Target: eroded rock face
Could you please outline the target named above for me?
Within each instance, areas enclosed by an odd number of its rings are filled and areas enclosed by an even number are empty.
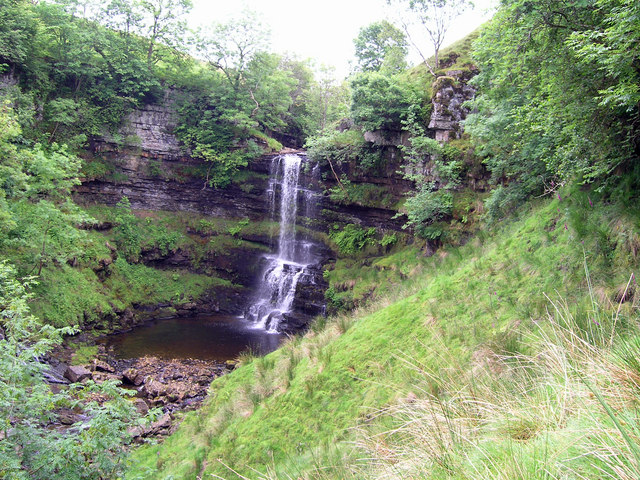
[[[428,128],[434,131],[435,139],[442,142],[459,138],[462,133],[462,122],[470,111],[463,103],[475,97],[475,89],[467,83],[468,79],[473,76],[473,72],[458,70],[450,70],[446,72],[446,76],[438,77],[434,83],[434,94],[432,98],[433,110]]]
[[[119,134],[121,139],[118,143],[113,137],[108,136],[94,142],[94,150],[99,152],[110,151],[114,146],[119,144],[122,148],[138,149],[143,157],[171,159],[175,160],[189,155],[188,150],[182,146],[173,133],[177,123],[177,115],[173,107],[173,94],[172,90],[167,90],[162,104],[147,105],[130,113],[125,120]]]
[[[95,140],[92,145],[95,157],[108,164],[113,172],[101,178],[86,178],[76,190],[75,199],[82,204],[98,203],[113,206],[126,195],[133,210],[192,212],[213,217],[234,219],[247,218],[251,221],[262,221],[270,218],[269,203],[266,198],[272,155],[267,155],[251,163],[241,184],[233,184],[224,189],[214,189],[205,184],[206,165],[189,157],[189,152],[181,146],[173,132],[176,122],[169,92],[163,105],[150,105],[132,113],[119,135],[120,144],[109,138]],[[208,295],[210,302],[182,305],[176,314],[183,315],[207,311],[237,314],[242,312],[251,298],[259,272],[260,260],[266,248],[274,249],[277,238],[241,238],[261,247],[252,249],[229,247],[224,255],[208,255],[194,266],[189,253],[178,248],[170,252],[142,251],[142,262],[157,268],[177,268],[213,274],[241,287],[232,291],[220,287]],[[364,174],[354,165],[345,164],[338,167],[338,175],[344,174],[354,183],[369,184],[388,195],[390,201],[364,205],[337,203],[326,194],[317,196],[317,205],[311,221],[300,217],[298,224],[324,234],[337,222],[358,224],[365,228],[375,227],[383,231],[402,231],[406,218],[393,218],[397,212],[391,208],[414,185],[398,173],[400,154],[396,146],[383,146],[385,159],[380,171]],[[301,285],[294,307],[297,313],[307,319],[291,323],[293,330],[324,310],[324,292],[326,285],[321,276],[322,266],[333,259],[331,251],[327,248],[321,252],[322,261],[314,280]],[[321,191],[336,185],[328,166],[319,174],[324,180],[316,187]],[[154,314],[145,307],[143,315],[136,307],[132,316],[120,330]],[[302,173],[301,185],[310,185],[315,181],[310,172]],[[380,132],[374,132],[372,141],[390,143]],[[109,264],[98,265],[101,275],[108,276]],[[400,134],[398,141],[406,143],[406,134]]]

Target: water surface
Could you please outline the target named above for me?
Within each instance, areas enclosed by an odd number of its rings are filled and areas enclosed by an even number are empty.
[[[100,342],[113,349],[113,354],[118,358],[125,359],[146,356],[153,356],[165,359],[183,359],[190,358],[221,362],[234,359],[241,353],[250,349],[257,354],[263,355],[277,349],[284,336],[279,334],[267,332],[238,317],[215,315],[203,315],[191,317],[157,320],[136,328],[129,332],[108,336]]]

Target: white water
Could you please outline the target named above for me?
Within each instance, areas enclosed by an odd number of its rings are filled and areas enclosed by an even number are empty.
[[[298,187],[302,158],[294,153],[273,158],[268,194],[271,214],[275,218],[277,193],[280,190],[279,221],[278,255],[266,256],[267,265],[263,272],[257,296],[245,317],[258,327],[270,332],[278,332],[283,316],[290,312],[295,297],[296,289],[300,280],[306,274],[305,269],[312,263],[313,257],[310,252],[309,242],[296,240],[296,222],[299,194],[303,194],[303,201],[311,200],[310,194]]]

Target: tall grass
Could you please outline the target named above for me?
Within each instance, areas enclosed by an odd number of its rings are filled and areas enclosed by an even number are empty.
[[[589,478],[640,479],[640,319],[637,302],[608,309],[596,303],[592,287],[588,280],[591,303],[586,306],[575,306],[560,298],[550,301],[547,317],[525,340],[532,346],[532,353],[500,354],[510,349],[480,348],[473,354],[472,368],[451,358],[445,358],[447,349],[444,344],[440,368],[425,369],[423,365],[405,357],[416,373],[416,388],[403,394],[400,402],[379,412],[378,422],[359,428],[357,445],[361,452],[361,460],[349,466],[360,478],[406,479],[411,478],[521,479]]]

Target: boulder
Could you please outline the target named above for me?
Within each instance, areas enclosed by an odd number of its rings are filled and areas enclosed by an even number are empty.
[[[72,383],[80,382],[86,379],[91,377],[91,371],[86,368],[87,367],[81,366],[68,366],[65,372],[64,377],[68,379]]]
[[[114,374],[99,371],[96,371],[92,372],[92,379],[97,383],[101,383],[105,381],[112,381],[110,380],[122,381],[122,375]]]
[[[115,372],[115,368],[103,361],[96,359],[94,359],[93,364],[93,370],[98,371],[110,373],[114,373]]]
[[[127,368],[123,373],[123,379],[127,382],[135,386],[139,386],[143,383],[144,379],[135,368]]]
[[[145,415],[149,412],[149,408],[147,404],[143,399],[139,398],[135,398],[133,402],[137,411],[140,415]]]
[[[150,428],[153,433],[158,433],[160,430],[169,428],[171,425],[171,418],[170,414],[166,413],[157,420],[156,421],[152,423]]]

